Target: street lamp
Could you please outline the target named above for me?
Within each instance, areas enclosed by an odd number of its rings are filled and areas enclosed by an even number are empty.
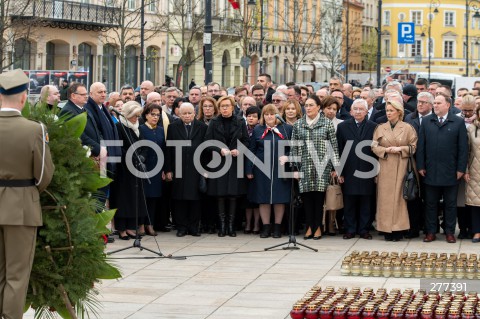
[[[204,51],[205,85],[213,81],[213,69],[212,36],[213,31],[212,18],[212,4],[211,0],[205,0],[205,16],[204,37],[203,41],[204,45]]]
[[[479,0],[474,0],[470,1],[466,0],[465,4],[466,8],[466,42],[465,46],[466,54],[466,75],[468,78],[469,74],[469,17],[470,5],[475,10],[475,14],[473,15],[473,19],[478,18],[480,18],[479,8],[477,4],[480,4]]]
[[[263,37],[264,27],[264,14],[263,9],[264,1],[260,0],[260,4],[261,8],[260,13],[260,35],[259,56],[259,74],[263,74],[263,43],[264,35]],[[256,6],[256,0],[248,0],[248,6],[253,10]]]
[[[431,50],[432,48],[431,35],[432,19],[433,21],[432,9],[434,9],[433,14],[438,14],[439,12],[438,8],[440,5],[440,1],[438,0],[430,0],[428,20],[429,20],[428,31],[427,51],[428,53],[428,80],[430,83],[431,73],[431,56],[432,54]],[[425,33],[423,29],[422,32],[421,36],[425,38]]]

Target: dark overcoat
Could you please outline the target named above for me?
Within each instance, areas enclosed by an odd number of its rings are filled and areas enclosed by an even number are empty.
[[[126,154],[132,144],[140,140],[143,136],[137,137],[137,136],[132,129],[125,126],[120,122],[116,124],[116,129],[118,130],[120,139],[123,142],[121,158],[121,163],[117,163],[115,179],[111,186],[110,204],[111,208],[117,208],[115,216],[117,218],[135,218],[136,208],[137,207],[135,194],[137,191],[138,197],[138,217],[142,217],[146,215],[146,209],[143,190],[142,179],[136,177],[128,168],[126,162]],[[145,157],[142,148],[137,148],[137,153]],[[135,163],[135,159],[131,160]],[[136,186],[138,181],[138,189]]]
[[[340,157],[344,166],[341,173],[345,180],[342,186],[343,195],[375,195],[375,184],[374,179],[377,173],[373,173],[371,178],[362,178],[354,176],[357,170],[357,175],[363,173],[371,172],[374,168],[372,163],[377,161],[377,157],[373,152],[371,148],[371,143],[375,129],[378,124],[365,119],[360,128],[356,124],[355,119],[351,118],[339,124],[336,133]],[[361,148],[362,158],[357,155],[355,150],[358,144],[364,141],[369,141]],[[352,141],[351,147],[346,149],[347,141]],[[344,151],[348,152],[348,157],[342,156]],[[370,160],[366,162],[365,157],[368,157]]]
[[[266,127],[265,125],[257,125],[254,129],[250,141],[249,150],[256,156],[255,161],[247,160],[246,167],[246,174],[253,174],[254,177],[249,184],[248,195],[248,201],[259,204],[273,204],[290,203],[291,184],[293,180],[281,177],[279,168],[279,157],[284,155],[289,156],[289,150],[284,145],[282,150],[280,143],[284,143],[292,137],[292,126],[287,124],[281,124],[276,127],[282,135],[284,139],[270,131],[261,139]],[[259,167],[260,162],[265,163],[270,162],[268,177]],[[270,151],[266,154],[271,156],[266,159],[265,145],[269,143]],[[280,170],[286,171],[287,164]]]
[[[424,180],[425,184],[433,186],[452,186],[458,183],[456,172],[466,172],[468,153],[468,140],[464,119],[456,115],[449,111],[446,121],[441,125],[436,114],[432,114],[422,119],[422,123],[420,130],[417,154],[417,166],[418,170],[426,170],[426,174]]]
[[[154,129],[149,128],[146,124],[139,126],[140,133],[143,139],[151,141],[157,145],[164,155],[165,154],[166,148],[165,140],[164,131],[163,127],[159,125]],[[152,176],[147,179],[143,179],[143,184],[145,196],[151,198],[157,198],[162,196],[162,178],[163,166],[161,169],[156,175]],[[157,166],[159,159],[156,152],[153,148],[149,147],[142,148],[142,152],[145,156],[145,161],[146,171],[149,172],[153,170]]]
[[[169,125],[167,135],[167,142],[178,141],[190,141],[192,146],[182,146],[181,151],[181,158],[177,158],[176,153],[176,148],[173,146],[167,146],[165,172],[173,172],[173,188],[172,197],[176,200],[201,200],[201,194],[199,188],[200,173],[194,165],[194,156],[195,152],[204,139],[207,129],[207,125],[200,121],[195,119],[192,123],[190,138],[187,137],[187,131],[184,123],[180,120],[175,121]],[[181,175],[179,174],[181,170]]]
[[[225,132],[225,130],[221,114],[210,121],[205,138],[208,142],[208,140],[220,142],[226,145],[229,150],[238,149],[240,142],[248,149],[249,144],[249,137],[246,126],[245,121],[232,115],[233,117],[230,127],[230,132]],[[237,169],[237,165],[238,157],[231,157],[232,163],[227,172],[218,178],[207,178],[208,191],[207,192],[209,196],[216,196],[221,197],[245,195],[247,190],[246,183],[243,170]],[[220,154],[221,148],[212,145],[211,147],[207,148],[208,152],[212,152]],[[225,165],[226,158],[220,155],[221,161],[217,171]],[[231,136],[231,140],[227,142],[226,136]],[[243,156],[243,154],[239,154],[239,156]]]

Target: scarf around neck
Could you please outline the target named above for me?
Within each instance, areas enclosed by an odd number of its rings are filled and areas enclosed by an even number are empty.
[[[130,128],[133,130],[137,137],[139,137],[140,134],[139,129],[139,123],[138,121],[134,124],[130,122],[123,117],[120,117],[120,121],[125,127]]]

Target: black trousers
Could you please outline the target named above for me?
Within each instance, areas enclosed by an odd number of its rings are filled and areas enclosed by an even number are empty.
[[[201,211],[201,200],[174,200],[175,212],[175,218],[177,230],[182,231],[188,231],[192,233],[197,233],[199,226]]]
[[[311,228],[312,232],[315,232],[317,228],[322,226],[323,212],[324,203],[325,197],[325,192],[314,191],[312,192],[301,193],[304,205],[305,217],[306,229]]]
[[[427,233],[434,234],[437,232],[438,218],[438,203],[443,194],[444,208],[444,214],[445,234],[454,234],[455,232],[457,216],[457,199],[458,185],[448,186],[439,186],[425,185],[425,227]]]
[[[147,225],[151,225],[155,228],[161,229],[166,227],[169,222],[169,217],[162,209],[162,197],[147,197],[146,200],[148,213],[149,217],[145,216],[143,224]]]
[[[471,229],[471,233],[476,234],[476,233],[480,233],[480,207],[478,206],[468,206],[470,207],[471,217],[471,224],[472,228]]]
[[[353,234],[358,234],[362,235],[369,232],[369,228],[371,212],[372,195],[344,195],[344,226],[345,232]]]
[[[132,230],[135,231],[136,229],[136,222],[135,218],[114,218],[115,225],[115,229],[118,231]]]
[[[457,215],[458,225],[461,233],[468,234],[472,233],[472,226],[471,222],[472,222],[471,212],[471,208],[470,206],[466,206],[464,207],[457,207]]]
[[[201,200],[201,218],[202,226],[205,227],[205,226],[210,227],[214,227],[216,224],[218,216],[217,209],[217,201],[215,197],[208,196],[204,194]]]

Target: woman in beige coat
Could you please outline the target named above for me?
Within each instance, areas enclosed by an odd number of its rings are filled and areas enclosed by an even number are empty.
[[[473,237],[472,242],[476,243],[480,242],[480,123],[479,118],[480,108],[476,108],[475,113],[477,116],[473,123],[467,127],[467,131],[469,142],[469,159],[467,168],[467,172],[464,176],[466,183],[466,205],[471,206],[471,222]]]
[[[410,228],[406,201],[403,199],[402,186],[407,167],[410,148],[414,154],[416,148],[417,140],[417,135],[415,129],[409,124],[402,121],[404,113],[404,107],[398,102],[394,100],[386,103],[386,113],[388,122],[377,127],[373,136],[372,149],[379,159],[379,170],[377,186],[377,203],[376,222],[377,230],[385,233],[385,241],[399,241],[403,236],[403,231]]]

